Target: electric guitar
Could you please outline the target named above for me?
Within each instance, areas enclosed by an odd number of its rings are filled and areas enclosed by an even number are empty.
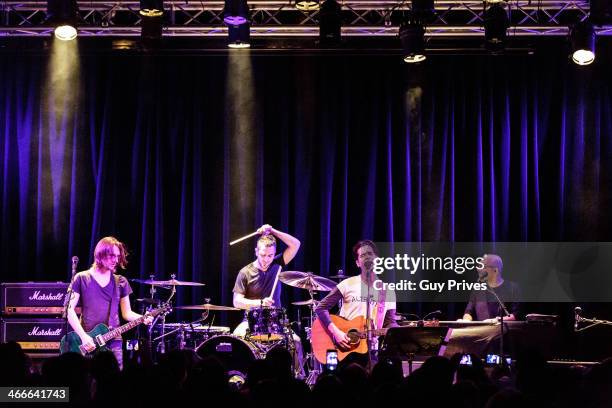
[[[328,332],[327,328],[324,328],[320,320],[316,319],[313,324],[311,330],[311,343],[313,352],[316,358],[320,363],[325,364],[327,350],[332,349],[337,350],[338,357],[338,361],[342,360],[351,353],[358,353],[363,354],[367,353],[367,347],[365,327],[365,316],[359,316],[351,320],[348,320],[336,315],[330,315],[331,321],[341,330],[347,334],[350,339],[348,349],[340,349],[334,340],[332,335]],[[387,329],[371,330],[372,335],[376,337],[386,335]]]
[[[69,352],[75,352],[84,355],[92,354],[105,349],[106,343],[118,337],[123,333],[143,323],[147,315],[154,317],[160,314],[170,312],[171,308],[170,304],[163,304],[162,306],[144,315],[139,318],[114,329],[110,329],[107,325],[101,323],[95,326],[92,330],[86,333],[93,339],[95,346],[95,350],[86,351],[78,334],[74,331],[70,332],[63,337],[60,342],[60,352],[63,354]]]

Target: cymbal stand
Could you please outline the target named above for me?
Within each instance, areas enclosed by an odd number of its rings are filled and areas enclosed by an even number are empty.
[[[165,336],[165,323],[166,315],[165,313],[160,316],[158,314],[158,318],[161,319],[162,325],[162,332],[160,338],[166,337]],[[165,341],[161,341],[158,345],[157,350],[160,354],[165,354]],[[169,303],[176,293],[176,286],[172,286],[170,295],[166,302],[167,303]],[[149,329],[150,334],[152,330],[155,322],[152,323]],[[174,274],[173,277],[174,279]]]
[[[321,365],[315,357],[311,347],[310,352],[306,354],[304,359],[302,371],[304,371],[304,365],[308,370],[308,376],[306,380],[306,384],[311,387],[314,386],[317,380],[318,376],[322,373],[322,369]],[[308,342],[311,342],[312,334],[312,329],[311,329],[315,319],[315,314],[314,310],[315,306],[314,299],[314,292],[312,289],[308,289],[309,294],[312,302],[309,306],[309,310],[310,314],[309,319],[309,325],[305,329],[306,334]]]
[[[152,358],[151,351],[152,353],[152,329],[154,325],[156,320],[160,318],[159,314],[147,329],[147,349],[146,353],[148,354],[149,362]],[[155,286],[151,284],[150,293],[150,299],[154,299],[156,291]],[[155,276],[154,274],[149,275],[151,280],[154,280]],[[144,310],[147,311],[147,307],[145,303]],[[148,306],[152,309],[152,304]]]

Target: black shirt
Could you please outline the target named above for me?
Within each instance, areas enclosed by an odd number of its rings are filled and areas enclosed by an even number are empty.
[[[502,309],[493,294],[488,291],[482,291],[472,291],[468,305],[466,307],[464,314],[470,314],[476,320],[483,320],[496,317],[502,315]],[[500,286],[494,288],[490,288],[500,299],[505,305],[509,313],[514,315],[516,319],[519,319],[520,299],[520,292],[518,284],[511,281],[505,280]]]
[[[276,276],[285,265],[282,254],[278,259],[275,259],[266,271],[262,271],[254,266],[253,261],[241,269],[238,273],[233,291],[235,293],[243,294],[246,299],[262,299],[269,296],[273,298],[275,306],[280,306],[281,282],[277,284],[274,295],[270,296]]]

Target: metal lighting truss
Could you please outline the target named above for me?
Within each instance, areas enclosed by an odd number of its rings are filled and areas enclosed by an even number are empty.
[[[510,0],[505,4],[510,16],[509,36],[564,36],[568,34],[568,24],[586,19],[589,14],[589,0]],[[248,0],[252,18],[251,37],[315,37],[319,35],[318,20],[318,11],[309,12],[297,10],[294,0]],[[405,11],[410,10],[411,1],[369,0],[347,0],[338,2],[342,5],[342,36],[382,37],[397,36],[399,23]],[[169,37],[204,37],[227,36],[227,30],[222,17],[223,1],[165,0],[164,5],[165,11],[163,35]],[[140,35],[139,1],[91,1],[78,1],[80,21],[78,28],[80,36],[102,36],[125,37]],[[435,2],[435,17],[427,24],[426,35],[432,37],[475,37],[484,35],[483,21],[485,1],[468,1],[440,0]],[[46,22],[46,1],[24,1],[0,0],[0,36],[47,36],[53,28]],[[598,35],[612,35],[612,24],[595,28]]]

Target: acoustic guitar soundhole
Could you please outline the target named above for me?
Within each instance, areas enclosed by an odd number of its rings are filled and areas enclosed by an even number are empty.
[[[347,332],[347,336],[348,336],[350,340],[350,344],[354,345],[359,343],[360,341],[360,336],[358,331],[354,329],[352,329]]]

